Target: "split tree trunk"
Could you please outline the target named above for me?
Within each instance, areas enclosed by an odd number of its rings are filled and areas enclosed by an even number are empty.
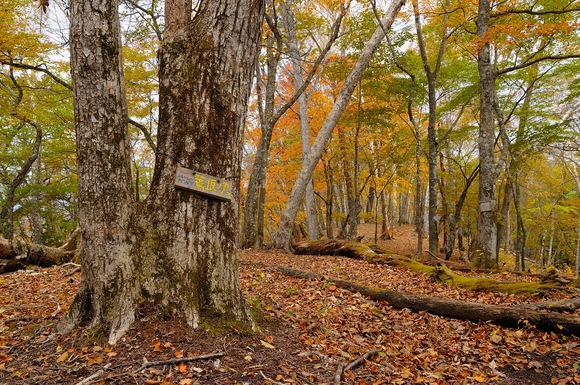
[[[71,1],[71,64],[74,88],[79,190],[79,215],[82,238],[81,249],[83,280],[74,301],[56,331],[67,334],[83,323],[109,334],[109,343],[115,343],[134,321],[136,308],[146,300],[171,309],[196,328],[204,312],[249,323],[250,319],[239,283],[236,261],[237,246],[239,182],[243,126],[260,36],[263,7],[262,0],[203,0],[194,19],[167,23],[179,27],[166,36],[159,53],[160,69],[160,113],[156,165],[150,194],[146,202],[133,202],[126,107],[121,58],[120,28],[116,1],[99,2]],[[174,188],[177,164],[217,177],[231,186],[231,201],[221,201]],[[199,180],[208,189],[211,185]]]

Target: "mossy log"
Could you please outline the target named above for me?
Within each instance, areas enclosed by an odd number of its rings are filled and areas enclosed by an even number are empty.
[[[61,247],[55,248],[36,244],[17,241],[11,241],[4,239],[0,239],[0,259],[8,260],[8,262],[0,267],[0,273],[6,273],[24,269],[26,265],[36,265],[42,267],[49,267],[55,265],[60,265],[69,262],[74,256],[76,250],[69,250],[71,244],[70,240]]]
[[[303,255],[331,255],[342,256],[355,259],[364,260],[380,255],[387,255],[394,254],[393,252],[381,249],[377,244],[363,244],[359,242],[339,239],[324,239],[326,240],[310,241],[303,241],[299,242],[294,245],[294,254]]]
[[[390,251],[382,250],[375,245],[367,245],[357,242],[343,240],[327,239],[328,240],[298,242],[295,246],[294,254],[315,255],[327,255],[342,256],[365,261],[372,264],[381,264],[404,267],[417,272],[422,272],[432,277],[436,282],[448,284],[474,291],[499,292],[510,294],[525,294],[536,295],[548,291],[566,289],[561,280],[543,280],[539,282],[521,282],[509,283],[487,278],[465,277],[455,273],[444,265],[440,264],[433,266],[424,264],[408,257],[397,255]]]
[[[306,279],[324,280],[333,282],[335,286],[367,296],[373,300],[386,302],[390,305],[399,308],[408,308],[415,311],[425,311],[435,315],[468,320],[475,322],[489,322],[506,327],[520,327],[524,325],[534,325],[540,330],[569,334],[580,335],[580,316],[573,314],[563,314],[546,310],[556,309],[563,310],[577,309],[580,304],[580,300],[574,299],[563,301],[534,304],[504,306],[472,302],[399,292],[361,285],[353,282],[321,276],[313,273],[284,267],[276,267],[275,270],[292,277]]]

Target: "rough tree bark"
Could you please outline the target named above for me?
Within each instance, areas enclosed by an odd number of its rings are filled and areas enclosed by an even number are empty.
[[[145,202],[133,202],[126,109],[121,58],[121,48],[117,1],[90,2],[76,0],[71,2],[71,64],[74,88],[79,190],[79,215],[82,240],[81,249],[83,281],[71,306],[56,331],[65,334],[83,323],[108,334],[110,343],[115,343],[131,324],[138,306],[147,301],[166,308],[185,318],[191,327],[197,327],[204,314],[220,314],[225,318],[249,323],[250,319],[239,284],[236,262],[238,235],[238,204],[242,133],[259,41],[264,7],[262,0],[203,0],[194,19],[178,22],[181,28],[166,36],[159,53],[160,71],[160,113],[156,165],[150,194]],[[196,171],[215,176],[231,185],[232,201],[222,201],[174,188],[177,163]]]
[[[389,29],[406,0],[393,0],[382,22],[383,26],[378,27],[362,51],[360,56],[342,86],[336,101],[324,122],[311,148],[311,152],[303,163],[298,176],[294,184],[284,211],[281,216],[276,237],[274,241],[274,247],[282,249],[289,249],[294,221],[305,189],[334,129],[363,73],[368,66],[373,55],[385,36],[383,27]]]
[[[480,164],[479,183],[479,211],[477,229],[477,237],[475,249],[474,263],[477,267],[488,268],[493,268],[497,266],[497,260],[496,245],[497,241],[495,184],[498,173],[494,155],[495,145],[495,125],[494,112],[496,71],[492,68],[491,57],[491,45],[487,38],[490,22],[491,5],[489,0],[480,0],[479,5],[477,23],[477,35],[481,42],[478,51],[478,68],[480,79],[480,122],[478,143]]]

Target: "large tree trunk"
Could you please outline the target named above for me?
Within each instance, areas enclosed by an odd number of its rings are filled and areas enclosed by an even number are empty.
[[[117,5],[116,1],[98,3],[71,1],[71,54],[75,104],[75,119],[79,176],[79,213],[82,238],[81,249],[83,281],[68,312],[58,326],[58,332],[65,333],[84,323],[108,333],[110,343],[115,343],[134,321],[136,307],[147,300],[165,307],[184,317],[192,327],[198,326],[203,311],[246,322],[250,320],[239,284],[236,262],[238,239],[238,202],[242,136],[247,104],[260,36],[263,2],[259,0],[202,0],[195,18],[174,33],[166,36],[159,53],[160,71],[160,113],[156,165],[150,194],[146,202],[133,202],[131,175]],[[231,186],[231,200],[218,200],[173,187],[178,163],[193,170],[216,177]],[[198,179],[208,191],[212,185]]]
[[[310,154],[304,162],[297,178],[294,184],[284,211],[281,216],[274,245],[276,248],[286,249],[290,248],[291,237],[294,220],[298,211],[303,194],[317,164],[339,119],[347,105],[354,89],[361,78],[364,71],[368,66],[373,55],[385,36],[383,29],[379,27],[366,45],[357,61],[343,84],[336,101],[324,122],[312,146]],[[405,0],[397,0],[392,2],[383,23],[386,28],[390,28]]]

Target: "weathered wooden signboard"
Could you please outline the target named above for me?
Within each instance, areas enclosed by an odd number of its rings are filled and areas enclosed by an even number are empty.
[[[495,209],[495,200],[490,200],[492,201],[484,201],[480,202],[480,212],[487,212],[494,211]]]
[[[212,176],[188,169],[184,167],[178,166],[175,181],[175,187],[191,191],[218,199],[227,201],[231,200],[231,182]]]

